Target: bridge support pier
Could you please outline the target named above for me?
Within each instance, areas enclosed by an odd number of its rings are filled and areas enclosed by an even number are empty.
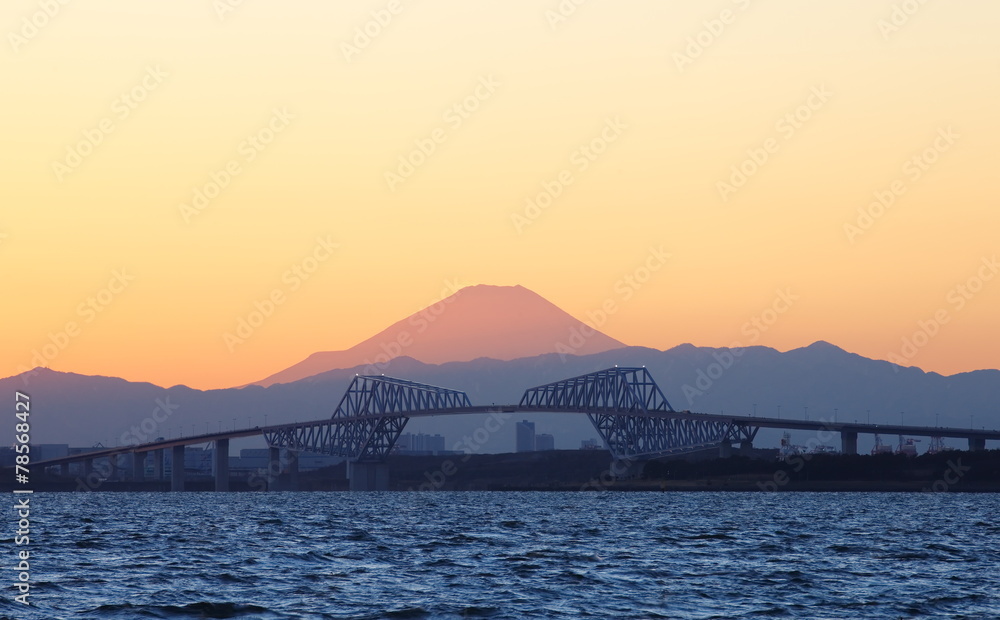
[[[218,439],[215,443],[214,463],[215,479],[215,492],[225,492],[229,491],[229,439]]]
[[[132,462],[132,481],[141,482],[144,478],[145,463],[146,457],[146,453],[140,453],[136,452],[131,454]]]
[[[280,456],[281,454],[281,449],[277,447],[269,447],[268,453],[267,482],[267,491],[277,491],[281,490],[280,479],[283,469]]]
[[[277,447],[269,447],[268,479],[268,491],[297,491],[299,477],[298,456],[296,452],[286,449],[282,456],[282,449]]]
[[[389,472],[387,463],[369,462],[347,462],[347,470],[350,491],[389,491]]]
[[[153,480],[159,481],[163,479],[164,475],[164,449],[158,449],[153,451]]]
[[[185,461],[185,447],[182,445],[172,447],[171,480],[171,492],[183,492],[185,489],[184,471]]]
[[[108,466],[107,480],[112,481],[118,480],[119,476],[119,470],[118,455],[114,455],[107,458]]]
[[[730,458],[732,455],[732,445],[731,440],[725,439],[720,442],[719,447],[719,458]]]
[[[62,463],[59,467],[59,472],[61,477],[68,478],[70,475],[69,463]]]
[[[278,491],[282,490],[280,481],[283,470],[281,459],[281,449],[277,447],[269,447],[268,454],[267,479],[267,491]]]
[[[984,451],[986,442],[985,438],[969,438],[969,451]]]
[[[740,447],[739,451],[742,456],[751,456],[753,451],[753,445],[751,440],[745,440],[740,441]]]
[[[845,455],[858,455],[858,433],[851,431],[841,431],[841,443],[842,441],[841,453]]]
[[[288,473],[288,479],[287,490],[292,491],[299,491],[299,466],[298,453],[290,450],[285,453],[286,454]]]
[[[83,474],[84,480],[89,479],[94,472],[94,458],[88,458],[84,460],[84,470]]]

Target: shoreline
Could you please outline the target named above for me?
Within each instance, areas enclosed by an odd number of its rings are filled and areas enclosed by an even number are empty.
[[[976,452],[949,452],[913,457],[902,455],[840,455],[820,454],[785,462],[764,456],[719,458],[704,454],[645,462],[639,478],[613,480],[610,454],[604,451],[565,451],[472,455],[394,455],[388,459],[390,492],[459,491],[587,492],[592,491],[647,492],[951,492],[1000,493],[1000,450]],[[105,480],[88,485],[76,474],[64,479],[50,475],[33,477],[32,490],[39,492],[170,492],[170,480]],[[337,466],[299,473],[296,490],[304,492],[349,491],[345,463]],[[266,474],[259,471],[232,472],[229,481],[230,492],[267,491]],[[187,472],[185,490],[192,492],[214,492],[214,478],[205,472]],[[272,479],[272,492],[290,491],[296,486],[287,473]],[[5,478],[0,490],[13,492],[12,478]]]

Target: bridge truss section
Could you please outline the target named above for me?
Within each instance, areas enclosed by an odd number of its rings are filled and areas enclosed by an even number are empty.
[[[471,407],[471,402],[465,392],[379,375],[357,375],[349,386],[330,420],[284,426],[264,434],[269,446],[289,449],[298,452],[305,451],[344,457],[356,462],[382,462],[391,451],[409,418],[408,414]]]
[[[697,414],[679,413],[673,410],[666,398],[645,367],[615,367],[525,390],[518,408],[549,412],[585,412],[616,460],[637,460],[690,452],[717,446],[733,432],[732,423],[698,418]]]

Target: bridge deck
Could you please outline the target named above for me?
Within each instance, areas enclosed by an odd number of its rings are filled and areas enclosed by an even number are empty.
[[[490,405],[462,407],[406,413],[405,417],[428,417],[444,415],[491,414],[506,413],[610,413],[651,417],[699,420],[730,423],[749,427],[857,433],[967,439],[1000,440],[1000,430],[981,430],[950,427],[933,427],[837,422],[830,420],[802,420],[688,412],[632,412],[567,409],[545,409],[516,405]],[[334,419],[326,419],[190,436],[128,446],[110,448],[42,461],[34,462],[34,466],[46,467],[130,453],[142,453],[185,445],[196,445],[220,440],[247,437],[317,426],[341,424],[367,419],[382,418],[386,414],[372,414]]]

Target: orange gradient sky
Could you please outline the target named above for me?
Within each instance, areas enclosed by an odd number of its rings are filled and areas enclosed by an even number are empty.
[[[1000,100],[1000,4],[992,0],[927,1],[909,16],[890,0],[586,1],[564,20],[552,20],[560,1],[322,2],[209,1],[67,3],[49,17],[35,0],[6,0],[0,8],[0,77],[4,86],[0,149],[1,376],[32,366],[34,352],[55,341],[59,352],[44,363],[52,369],[203,388],[231,386],[261,379],[317,351],[345,349],[439,298],[450,283],[523,284],[582,320],[609,297],[620,303],[600,329],[627,344],[648,346],[758,344],[785,350],[823,339],[868,357],[885,359],[922,329],[908,364],[945,373],[1000,367],[1000,280],[986,263],[1000,252],[1000,215],[995,194]],[[232,348],[222,338],[276,288],[284,300],[246,342]],[[625,301],[618,284],[660,246],[672,257]],[[764,332],[744,327],[776,302],[779,289],[798,297]],[[214,181],[226,186],[199,210],[191,206],[195,191]],[[420,143],[430,152],[409,171],[398,166]],[[525,207],[544,190],[557,194],[543,210]],[[892,197],[891,208],[871,207],[877,193]],[[303,264],[315,268],[306,280],[293,274]],[[733,182],[733,166],[752,173]],[[577,151],[596,140],[597,155]]]

